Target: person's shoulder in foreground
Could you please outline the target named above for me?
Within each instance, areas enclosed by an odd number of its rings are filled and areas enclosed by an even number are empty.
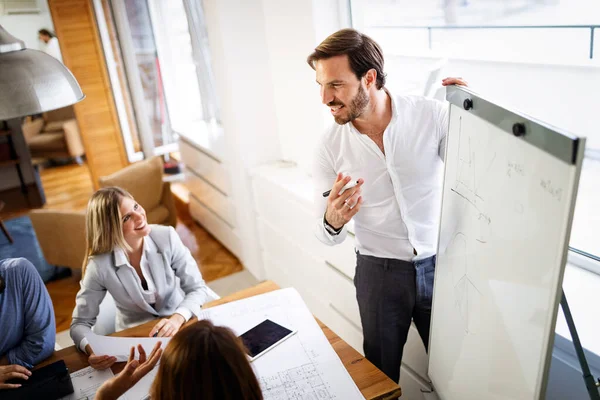
[[[0,260],[0,277],[2,281],[0,295],[0,324],[3,328],[3,334],[0,338],[0,358],[5,357],[6,362],[31,368],[51,354],[54,348],[55,337],[56,333],[54,313],[51,300],[42,280],[32,263],[22,258]]]

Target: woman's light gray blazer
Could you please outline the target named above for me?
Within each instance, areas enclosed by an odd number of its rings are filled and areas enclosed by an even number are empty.
[[[139,325],[154,318],[171,316],[180,307],[189,309],[194,315],[198,315],[204,303],[215,299],[214,294],[206,285],[200,273],[198,265],[173,228],[169,226],[151,225],[151,233],[143,240],[149,240],[146,256],[156,288],[156,302],[154,308],[143,299],[141,281],[134,269],[127,265],[116,265],[114,252],[94,256],[90,258],[80,284],[81,288],[76,297],[76,303],[70,328],[70,334],[77,347],[95,323],[99,312],[99,307],[107,291],[113,296],[116,306],[116,329],[120,330]]]

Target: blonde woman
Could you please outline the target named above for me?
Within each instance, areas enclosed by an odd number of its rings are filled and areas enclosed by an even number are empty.
[[[158,317],[163,317],[149,332],[149,336],[172,337],[193,314],[198,314],[203,304],[217,297],[206,285],[192,256],[172,227],[147,224],[145,211],[127,191],[117,187],[99,189],[89,201],[86,218],[87,244],[87,259],[82,272],[81,288],[77,295],[70,331],[71,336],[77,346],[88,355],[90,365],[97,369],[106,369],[116,362],[116,358],[94,353],[85,336],[89,333],[97,318],[100,304],[108,291],[114,299],[116,306],[116,330],[133,327]]]

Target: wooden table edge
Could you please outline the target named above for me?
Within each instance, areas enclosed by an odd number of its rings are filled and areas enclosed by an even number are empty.
[[[330,328],[315,317],[316,320],[332,347],[364,397],[370,400],[382,400],[395,399],[401,396],[402,392],[400,387],[334,332]],[[280,289],[280,287],[272,281],[267,280],[259,284],[205,304],[202,308],[208,308]],[[71,373],[84,368],[88,365],[87,357],[73,346],[56,351],[49,358],[35,367],[37,368],[62,359],[68,364],[84,365],[80,368],[74,368]],[[115,333],[109,336],[126,337],[141,337],[140,332],[149,332],[156,322],[156,319],[137,326]],[[369,386],[361,387],[362,382],[357,382],[359,369],[365,372],[369,372]],[[120,363],[112,368],[115,374],[122,370],[124,363]],[[377,387],[371,388],[376,380],[376,385],[386,385],[385,389]],[[187,325],[195,322],[195,317],[186,323]]]

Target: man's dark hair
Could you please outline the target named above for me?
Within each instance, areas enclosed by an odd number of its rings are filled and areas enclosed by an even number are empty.
[[[383,53],[379,45],[372,38],[353,29],[342,29],[332,34],[316,47],[313,53],[308,56],[307,61],[311,68],[315,69],[315,63],[320,60],[330,58],[341,55],[347,55],[349,61],[350,67],[359,80],[371,69],[375,69],[377,73],[376,84],[377,89],[381,89],[385,84],[386,76],[383,71],[384,65],[384,58]]]
[[[47,36],[51,38],[56,37],[56,35],[52,32],[50,30],[43,28],[45,29],[40,29],[38,32],[38,34],[41,34]]]

